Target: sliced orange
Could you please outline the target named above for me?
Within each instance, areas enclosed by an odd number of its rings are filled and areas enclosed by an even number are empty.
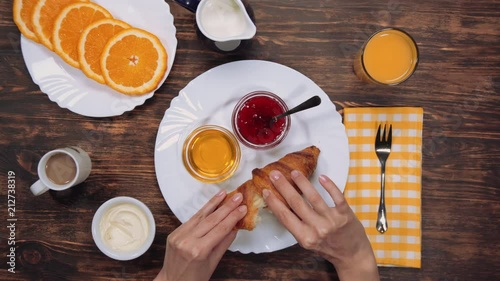
[[[83,30],[92,23],[98,20],[112,17],[110,13],[104,8],[94,3],[88,2],[77,2],[69,5],[62,9],[55,21],[54,24],[52,39],[53,49],[64,61],[73,66],[79,68],[78,53],[78,44]]]
[[[33,8],[31,20],[33,26],[33,30],[37,37],[40,42],[44,45],[51,50],[53,49],[51,40],[53,29],[53,25],[55,20],[57,16],[64,7],[72,3],[84,1],[88,0],[38,0]]]
[[[80,64],[80,69],[90,78],[100,83],[105,84],[105,80],[102,74],[100,62],[101,55],[104,48],[109,39],[124,29],[131,28],[130,25],[122,21],[114,19],[106,18],[107,19],[102,19],[92,23],[84,29],[81,35],[78,46],[78,60]]]
[[[25,37],[34,41],[39,42],[33,28],[31,16],[37,0],[13,0],[13,19],[20,31]]]
[[[140,95],[148,93],[156,89],[161,81],[167,69],[167,60],[168,56],[166,51],[160,40],[154,35],[141,29],[131,28],[122,31],[111,38],[106,45],[101,56],[101,69],[107,85],[116,90],[127,95]]]

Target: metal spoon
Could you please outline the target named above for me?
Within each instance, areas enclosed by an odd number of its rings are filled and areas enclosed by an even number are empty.
[[[271,122],[275,122],[279,119],[298,112],[317,106],[321,104],[321,98],[318,96],[313,96],[304,102],[289,110],[281,114],[276,116],[271,119]]]

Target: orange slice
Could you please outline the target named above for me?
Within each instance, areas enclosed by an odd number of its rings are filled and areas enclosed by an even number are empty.
[[[82,33],[85,28],[92,23],[98,20],[112,17],[108,11],[99,5],[89,2],[77,2],[69,5],[62,9],[55,21],[53,30],[52,41],[54,51],[64,60],[69,64],[75,67],[79,68],[78,53],[78,44]]]
[[[80,64],[80,69],[90,78],[100,83],[105,84],[105,80],[102,74],[100,62],[101,55],[104,48],[109,39],[124,29],[130,28],[132,27],[128,24],[119,20],[106,18],[107,19],[102,19],[92,23],[84,29],[81,35],[78,46],[78,60]]]
[[[39,42],[33,28],[31,16],[37,0],[13,0],[13,19],[22,34],[27,38],[36,42]]]
[[[122,31],[111,38],[106,45],[101,56],[101,69],[107,85],[120,92],[129,95],[143,95],[156,89],[161,81],[167,69],[167,60],[168,56],[166,51],[160,40],[154,35],[146,31],[135,28],[130,28]]]
[[[51,50],[53,49],[51,40],[53,28],[54,21],[61,10],[66,6],[72,3],[81,2],[78,0],[38,0],[33,8],[31,20],[33,26],[33,30],[36,36],[41,43]],[[88,1],[86,0],[80,0],[83,1]]]

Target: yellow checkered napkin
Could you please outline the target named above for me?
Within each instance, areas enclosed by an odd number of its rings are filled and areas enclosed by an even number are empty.
[[[344,193],[350,205],[365,228],[372,245],[378,264],[384,266],[398,266],[420,268],[421,264],[421,180],[423,109],[410,107],[388,107],[384,108],[344,108],[344,122],[349,140],[350,158],[350,164],[348,181]],[[376,223],[380,192],[380,164],[374,149],[375,138],[378,126],[382,123],[392,124],[393,131],[391,152],[386,164],[386,205],[388,224],[388,231],[381,235],[376,229]]]

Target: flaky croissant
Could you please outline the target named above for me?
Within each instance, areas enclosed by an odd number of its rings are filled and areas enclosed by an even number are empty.
[[[273,185],[269,177],[269,173],[274,170],[279,170],[296,189],[300,193],[301,193],[297,186],[292,182],[290,173],[293,169],[299,171],[308,178],[312,175],[317,165],[317,161],[320,151],[316,146],[310,146],[300,151],[289,153],[277,161],[269,164],[262,169],[257,168],[252,171],[252,179],[245,182],[235,190],[228,194],[224,202],[228,200],[235,194],[239,192],[243,194],[243,200],[242,205],[246,205],[248,209],[247,213],[243,219],[238,222],[235,228],[240,229],[253,230],[258,222],[258,215],[259,209],[265,206],[262,194],[263,189],[267,189],[274,193],[280,200],[288,206],[285,200]]]

